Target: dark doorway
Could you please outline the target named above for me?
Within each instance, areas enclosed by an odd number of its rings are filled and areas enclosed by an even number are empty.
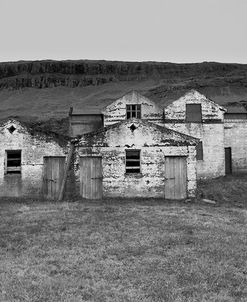
[[[226,149],[225,147],[225,173],[228,174],[232,174],[232,156],[231,147],[227,147]]]

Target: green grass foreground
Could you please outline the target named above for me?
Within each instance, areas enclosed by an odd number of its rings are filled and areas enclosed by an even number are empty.
[[[31,301],[69,301],[73,302],[86,301],[145,301],[169,301],[173,302],[184,301],[238,301],[247,301],[247,209],[230,206],[217,206],[192,203],[188,204],[146,200],[140,202],[134,201],[115,201],[100,203],[89,203],[75,202],[71,203],[9,202],[5,201],[0,203],[0,302]]]

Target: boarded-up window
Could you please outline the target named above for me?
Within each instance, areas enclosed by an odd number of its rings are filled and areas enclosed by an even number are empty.
[[[6,173],[9,174],[13,173],[18,174],[22,173],[21,172],[21,150],[7,150],[6,153]]]
[[[189,122],[200,122],[202,121],[202,117],[201,104],[186,104],[186,121]]]
[[[141,118],[141,105],[139,104],[135,104],[131,105],[126,105],[126,109],[127,119],[134,118]]]
[[[196,147],[196,153],[197,151],[196,158],[198,160],[203,160],[203,146],[202,142],[199,142],[197,146]]]
[[[140,150],[126,150],[126,173],[140,173]]]

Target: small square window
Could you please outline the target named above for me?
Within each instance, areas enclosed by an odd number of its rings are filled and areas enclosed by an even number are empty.
[[[126,150],[126,173],[140,173],[140,150]]]
[[[186,122],[202,122],[202,115],[201,104],[186,104]]]
[[[132,105],[126,105],[126,113],[127,119],[134,118],[141,118],[141,105],[139,104],[136,104]]]
[[[21,150],[6,150],[6,174],[20,174],[21,172]]]
[[[196,159],[199,160],[203,160],[203,146],[202,142],[199,142],[196,147]]]

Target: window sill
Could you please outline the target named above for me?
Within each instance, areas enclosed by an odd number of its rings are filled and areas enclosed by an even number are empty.
[[[143,176],[143,174],[141,173],[125,173],[124,176],[130,178],[142,178]]]

